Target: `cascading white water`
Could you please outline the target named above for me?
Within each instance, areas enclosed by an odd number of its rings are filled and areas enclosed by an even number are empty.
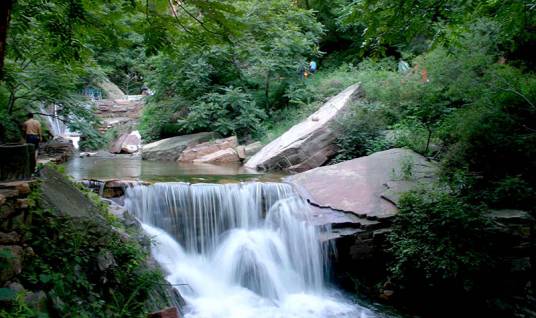
[[[259,317],[376,317],[371,311],[334,296],[324,283],[328,267],[327,246],[320,242],[319,235],[322,230],[312,225],[308,220],[310,214],[308,204],[295,193],[290,185],[277,183],[247,183],[223,185],[172,183],[163,183],[150,186],[137,186],[127,189],[125,205],[127,209],[141,220],[143,228],[153,239],[152,254],[168,274],[167,278],[180,292],[188,304],[186,317]]]
[[[52,106],[52,110],[50,113],[42,102],[39,107],[42,114],[46,114],[48,116],[45,116],[51,133],[55,138],[60,137],[71,140],[75,149],[79,148],[78,144],[80,139],[80,135],[78,133],[70,131],[65,122],[61,120],[59,114],[58,109],[58,105],[54,104]]]

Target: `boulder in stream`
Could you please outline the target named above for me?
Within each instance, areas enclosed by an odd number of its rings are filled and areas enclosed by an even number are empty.
[[[370,219],[382,219],[389,218],[395,215],[397,211],[397,204],[401,193],[412,190],[420,185],[431,184],[436,178],[438,171],[437,165],[409,149],[395,148],[333,165],[321,167],[288,177],[287,180],[297,186],[306,196],[313,205],[352,213],[358,216]]]
[[[231,137],[205,142],[187,147],[181,154],[178,161],[183,162],[192,162],[196,160],[201,159],[206,156],[217,152],[221,150],[232,149],[238,147],[238,141],[236,135]]]
[[[354,84],[330,99],[316,112],[303,121],[291,128],[282,135],[267,145],[246,162],[245,167],[264,170],[281,169],[296,172],[302,172],[320,166],[329,160],[336,152],[336,147],[334,143],[336,138],[336,133],[331,124],[333,121],[361,92],[359,84]]]
[[[133,132],[126,134],[121,135],[112,145],[110,149],[110,152],[118,154],[119,153],[126,153],[131,154],[136,152],[140,149],[141,145],[141,136],[138,131],[133,131]]]
[[[188,146],[192,146],[213,139],[217,138],[217,134],[213,132],[202,132],[200,133],[185,135],[164,139],[142,146],[142,158],[145,160],[156,160],[175,161],[179,158],[181,154]]]

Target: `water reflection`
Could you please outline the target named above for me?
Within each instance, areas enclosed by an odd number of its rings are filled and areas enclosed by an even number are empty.
[[[240,164],[236,163],[215,165],[209,164],[180,163],[169,161],[146,161],[139,158],[127,157],[114,157],[110,158],[94,157],[77,158],[71,160],[65,164],[66,172],[74,178],[78,180],[83,179],[125,179],[151,181],[155,182],[174,181],[201,182],[215,182],[219,183],[234,182],[238,180],[273,181],[279,180],[285,175],[276,173],[264,174],[251,169],[245,168]]]

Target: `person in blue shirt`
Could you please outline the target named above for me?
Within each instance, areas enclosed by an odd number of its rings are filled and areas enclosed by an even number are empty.
[[[309,65],[310,74],[311,73],[315,73],[317,69],[317,63],[313,60],[312,60]]]

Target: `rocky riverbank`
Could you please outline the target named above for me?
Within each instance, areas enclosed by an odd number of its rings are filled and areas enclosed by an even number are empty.
[[[123,210],[119,209],[113,203],[105,204],[95,197],[82,191],[64,176],[53,169],[46,167],[40,171],[40,177],[27,181],[0,182],[0,255],[3,265],[0,269],[0,304],[7,310],[23,304],[29,313],[43,313],[52,316],[63,316],[75,309],[78,313],[88,310],[86,306],[95,306],[94,310],[111,310],[115,306],[105,293],[109,289],[116,297],[131,297],[129,308],[123,308],[124,312],[150,312],[171,306],[181,306],[181,298],[163,279],[154,261],[148,258],[149,240],[142,232],[138,223]],[[141,290],[123,290],[127,285],[125,277],[145,288]],[[76,276],[77,285],[70,281],[71,274]],[[79,247],[73,246],[77,237],[81,239]],[[85,292],[92,292],[92,298],[85,298]],[[155,313],[152,317],[169,317],[162,314]],[[110,313],[109,317],[116,317],[119,313]],[[75,306],[78,297],[84,297]],[[58,283],[71,289],[63,289]],[[103,303],[94,303],[101,298]]]

